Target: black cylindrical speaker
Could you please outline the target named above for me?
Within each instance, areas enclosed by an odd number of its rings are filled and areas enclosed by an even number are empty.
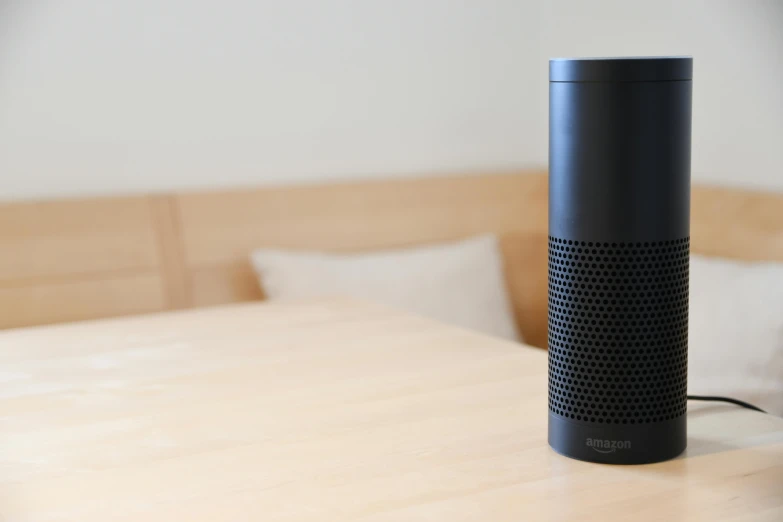
[[[549,444],[558,453],[581,460],[622,464],[658,462],[678,456],[686,447],[686,415],[692,63],[689,57],[557,59],[550,62],[548,333],[549,365]]]

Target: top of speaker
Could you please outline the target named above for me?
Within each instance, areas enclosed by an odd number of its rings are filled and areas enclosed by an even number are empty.
[[[686,56],[674,57],[636,57],[614,58],[557,58],[549,60],[550,82],[648,82],[692,80],[693,58]]]

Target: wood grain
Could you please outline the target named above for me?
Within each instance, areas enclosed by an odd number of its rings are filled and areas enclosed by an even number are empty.
[[[192,302],[194,307],[208,306],[240,302],[256,301],[264,299],[263,289],[260,287],[258,278],[247,259],[238,259],[233,263],[226,265],[221,265],[201,267],[196,267],[189,270],[191,281]]]
[[[168,309],[161,279],[157,274],[101,275],[94,279],[82,278],[72,281],[46,282],[35,283],[19,287],[0,287],[0,328],[8,328],[143,313],[157,312]]]
[[[551,452],[546,443],[546,353],[370,305],[335,300],[328,302],[241,305],[0,333],[0,364],[4,381],[0,393],[0,516],[3,520],[88,522],[262,520],[266,522],[512,521],[527,520],[634,521],[673,520],[781,520],[783,509],[783,419],[726,405],[695,405],[689,410],[688,449],[678,460],[646,466],[605,466],[571,460]]]
[[[156,238],[148,198],[133,197],[4,204],[0,206],[0,283],[7,282],[19,283],[26,280],[63,278],[101,272],[156,270],[158,265]]]
[[[155,225],[155,231],[157,240],[159,263],[162,280],[165,286],[166,297],[168,308],[175,309],[187,308],[192,305],[193,301],[191,293],[191,277],[185,267],[181,225],[177,208],[172,197],[163,195],[150,197],[150,207]]]
[[[166,308],[163,287],[166,279],[160,269],[161,260],[157,235],[159,227],[152,212],[150,198],[134,197],[19,203],[0,205],[0,328],[5,328],[158,311]]]
[[[329,184],[314,186],[272,187],[224,192],[195,193],[178,195],[177,202],[181,215],[187,261],[192,266],[216,265],[233,262],[260,245],[273,245],[281,248],[318,249],[337,251],[386,248],[462,238],[487,232],[503,233],[524,230],[540,230],[546,227],[546,176],[528,174],[519,176],[505,174]]]
[[[774,261],[783,262],[783,194],[770,192],[756,192],[732,188],[697,187],[692,190],[691,217],[691,247],[693,252],[713,256],[752,261]]]
[[[548,235],[544,232],[523,233],[509,233],[502,236],[500,242],[504,260],[504,269],[508,291],[511,297],[515,318],[522,338],[527,344],[543,348],[547,347],[548,321]]]

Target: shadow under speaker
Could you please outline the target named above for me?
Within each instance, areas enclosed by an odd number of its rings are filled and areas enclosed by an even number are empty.
[[[678,456],[686,447],[686,423],[692,65],[689,57],[558,59],[550,61],[548,330],[549,370],[549,445],[560,454],[586,461],[622,464],[658,462]]]

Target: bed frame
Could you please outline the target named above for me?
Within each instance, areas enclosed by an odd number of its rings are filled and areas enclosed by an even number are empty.
[[[270,187],[214,192],[197,192],[129,197],[0,204],[0,328],[4,328],[249,301],[263,298],[248,261],[248,253],[257,246],[332,251],[357,251],[407,246],[462,238],[491,231],[501,238],[507,282],[519,328],[530,345],[546,346],[547,177],[544,171],[525,171],[297,186]],[[783,261],[783,194],[694,185],[692,193],[691,245],[694,253],[739,259]]]

